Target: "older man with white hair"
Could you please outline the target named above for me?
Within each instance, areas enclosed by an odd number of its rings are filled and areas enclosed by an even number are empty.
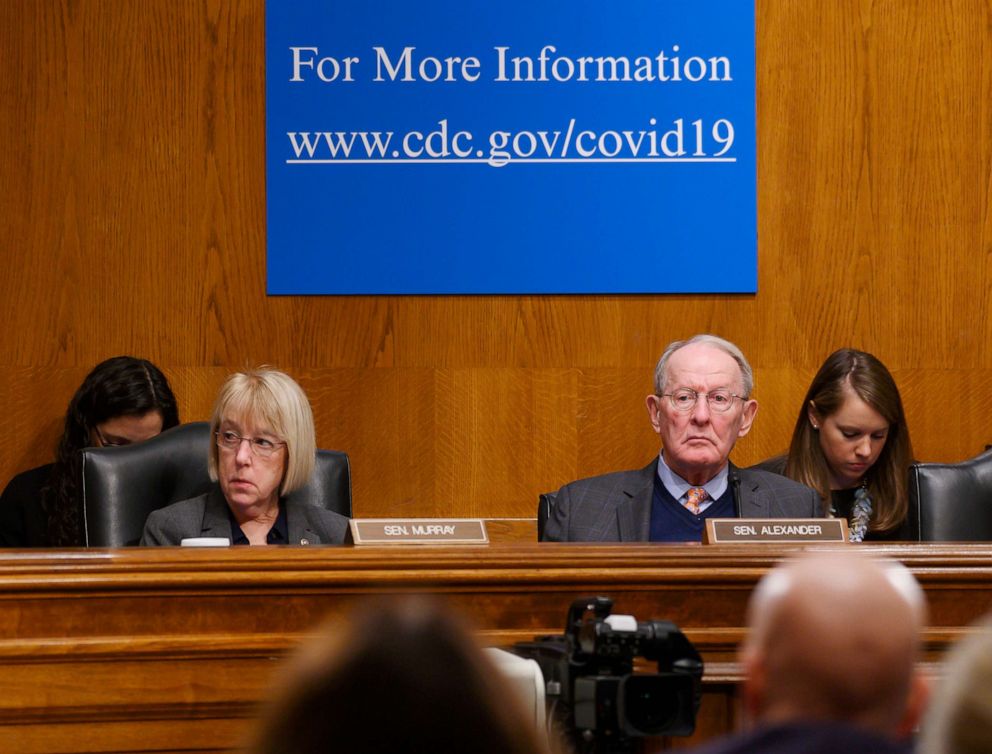
[[[650,421],[663,446],[661,453],[641,470],[614,473],[573,482],[561,488],[544,531],[545,541],[700,541],[707,518],[807,518],[823,516],[823,505],[814,490],[781,476],[757,469],[739,469],[728,461],[736,441],[750,431],[759,404],[752,397],[753,372],[742,352],[735,344],[713,335],[698,335],[688,340],[672,342],[664,351],[655,370],[654,392],[645,398]]]

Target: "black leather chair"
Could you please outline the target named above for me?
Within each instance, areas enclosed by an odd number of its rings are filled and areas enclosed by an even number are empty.
[[[82,451],[84,524],[87,546],[114,547],[137,545],[147,517],[154,510],[207,491],[211,484],[207,470],[207,459],[211,438],[208,422],[199,422],[179,426],[145,442],[117,448],[89,448]],[[309,484],[291,494],[289,499],[326,508],[351,517],[351,484],[349,458],[344,452],[318,450],[314,477]]]
[[[958,464],[920,463],[911,465],[909,484],[909,521],[911,534],[918,535],[919,541],[992,541],[992,450]]]
[[[538,542],[542,540],[546,523],[555,505],[557,492],[544,493],[539,495],[539,501],[537,517],[537,534]]]

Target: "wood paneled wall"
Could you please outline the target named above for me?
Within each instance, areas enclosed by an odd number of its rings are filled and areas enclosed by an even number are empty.
[[[757,0],[759,291],[756,296],[510,297],[265,297],[264,0],[9,0],[0,4],[0,302],[0,408],[7,417],[0,459],[0,484],[14,472],[50,458],[66,402],[92,364],[116,353],[143,355],[161,365],[174,385],[185,420],[203,419],[226,372],[247,365],[274,364],[296,375],[313,399],[320,443],[352,454],[356,514],[533,516],[537,493],[579,476],[642,465],[657,449],[642,407],[654,363],[666,342],[704,330],[738,341],[755,365],[761,410],[754,430],[734,454],[743,465],[784,449],[807,382],[828,352],[845,344],[872,351],[891,367],[903,392],[917,455],[924,460],[960,460],[992,443],[992,321],[989,317],[992,252],[992,9],[988,1],[838,0],[827,3]]]

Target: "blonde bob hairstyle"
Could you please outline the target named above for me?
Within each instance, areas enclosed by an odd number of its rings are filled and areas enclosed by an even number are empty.
[[[314,471],[316,446],[314,420],[309,402],[301,387],[288,375],[275,369],[262,367],[230,375],[221,388],[214,407],[210,425],[211,434],[216,433],[224,421],[231,421],[242,425],[251,424],[272,433],[279,440],[286,443],[286,461],[279,493],[284,496],[304,486],[310,479]],[[217,481],[219,448],[215,441],[210,443],[208,469],[211,480]]]

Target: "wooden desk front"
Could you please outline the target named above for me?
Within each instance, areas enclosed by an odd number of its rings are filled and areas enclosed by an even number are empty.
[[[743,634],[745,603],[757,578],[797,548],[616,545],[495,544],[487,547],[372,549],[335,548],[74,550],[0,552],[0,749],[19,752],[222,751],[234,746],[248,727],[281,656],[317,629],[326,617],[341,614],[366,595],[416,591],[441,595],[476,626],[485,644],[500,645],[562,630],[566,608],[576,596],[603,594],[614,598],[616,612],[676,621],[706,659],[706,698],[700,714],[697,740],[730,729],[736,720],[735,686],[740,677],[733,656]],[[875,545],[872,550],[900,559],[916,574],[930,598],[931,619],[925,642],[933,660],[976,619],[992,608],[992,545]]]

